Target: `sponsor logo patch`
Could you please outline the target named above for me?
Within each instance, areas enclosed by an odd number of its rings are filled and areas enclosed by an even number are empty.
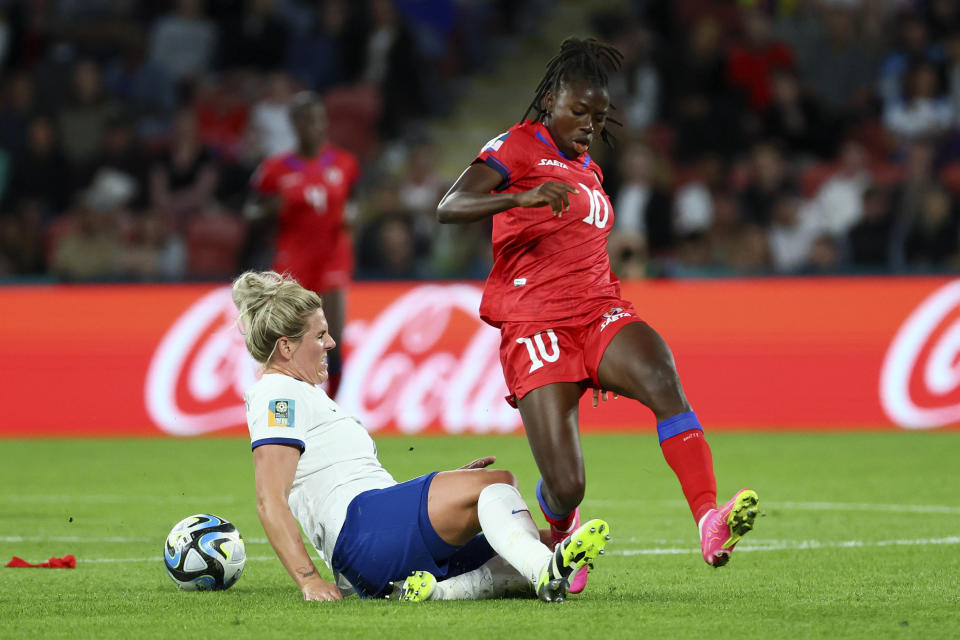
[[[630,315],[630,312],[626,312],[622,307],[614,307],[602,315],[603,321],[599,329],[601,332],[610,324],[618,320]]]
[[[554,166],[566,169],[570,168],[564,162],[554,159],[547,159],[545,158],[540,160],[539,166]]]
[[[294,427],[294,400],[290,399],[277,399],[269,401],[268,414],[268,427]]]

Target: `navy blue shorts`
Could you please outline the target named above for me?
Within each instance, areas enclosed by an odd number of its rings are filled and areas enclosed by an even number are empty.
[[[435,531],[428,517],[428,494],[435,472],[388,488],[367,491],[356,496],[348,506],[346,517],[335,546],[332,561],[332,568],[348,580],[362,598],[381,597],[391,592],[390,582],[404,580],[412,571],[427,570],[440,580],[474,570],[493,557],[494,552],[483,535],[479,534],[465,546],[454,546],[444,541]]]

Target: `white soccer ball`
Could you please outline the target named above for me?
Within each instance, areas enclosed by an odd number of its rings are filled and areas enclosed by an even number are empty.
[[[222,590],[230,587],[240,578],[246,561],[245,546],[241,535],[234,525],[225,519],[209,514],[197,514],[186,518],[177,523],[166,538],[164,549],[164,561],[165,567],[172,580],[183,590]]]

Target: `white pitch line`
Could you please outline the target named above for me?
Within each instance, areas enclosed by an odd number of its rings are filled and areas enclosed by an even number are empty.
[[[82,563],[117,563],[162,562],[162,557],[158,556],[157,557],[135,558],[89,558],[77,557],[78,566]],[[248,556],[245,560],[254,562],[275,560],[279,561],[276,556]]]
[[[941,538],[928,538],[908,540],[903,539],[874,541],[851,540],[843,541],[824,541],[810,540],[789,542],[780,540],[777,544],[758,545],[737,545],[737,552],[796,550],[812,550],[830,548],[862,548],[875,547],[945,545],[960,544],[960,536]],[[610,550],[610,554],[627,556],[644,555],[700,554],[701,550],[691,547],[684,548],[665,548]]]
[[[0,503],[37,503],[58,504],[62,503],[111,504],[123,504],[127,503],[140,504],[171,504],[194,503],[200,502],[217,505],[238,503],[242,499],[232,496],[205,496],[183,495],[157,496],[102,495],[70,495],[57,493],[45,495],[8,495],[0,496]]]
[[[13,543],[113,543],[162,543],[164,539],[141,537],[93,537],[71,536],[45,536],[37,537],[0,535],[0,542]],[[269,544],[268,538],[244,538],[245,544]]]
[[[853,503],[775,501],[761,499],[761,509],[773,509],[777,508],[810,511],[821,511],[825,510],[836,511],[861,511],[923,513],[960,514],[960,506],[895,504]],[[582,505],[589,507],[623,507],[633,505],[640,506],[654,504],[668,505],[679,507],[685,506],[682,502],[674,500],[664,500],[660,501],[630,500],[586,499]]]
[[[812,550],[828,548],[857,548],[901,546],[955,545],[960,543],[960,536],[941,538],[901,539],[874,541],[851,540],[843,541],[821,541],[815,540],[793,541],[774,541],[770,544],[738,545],[737,552],[797,550]],[[644,555],[662,555],[699,554],[701,550],[691,547],[682,548],[662,548],[611,550],[608,554],[625,556]],[[121,563],[160,562],[161,558],[157,556],[134,558],[88,558],[78,557],[77,563]],[[248,556],[246,560],[256,562],[277,560],[276,555]]]

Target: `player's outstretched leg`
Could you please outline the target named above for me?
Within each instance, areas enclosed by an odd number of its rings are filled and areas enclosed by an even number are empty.
[[[569,589],[569,580],[578,570],[595,560],[598,556],[603,554],[607,542],[610,538],[609,526],[604,520],[594,519],[581,526],[559,544],[542,572],[536,587],[538,597],[547,602],[563,602]]]
[[[750,489],[740,489],[733,498],[722,507],[710,510],[702,519],[700,523],[701,547],[704,559],[710,566],[719,567],[727,563],[735,546],[745,534],[753,529],[755,519],[759,512],[758,505],[759,501],[757,493]]]
[[[401,585],[397,594],[397,599],[402,601],[417,602],[421,602],[433,599],[436,592],[437,582],[435,577],[432,573],[425,571],[416,571],[409,575]]]

